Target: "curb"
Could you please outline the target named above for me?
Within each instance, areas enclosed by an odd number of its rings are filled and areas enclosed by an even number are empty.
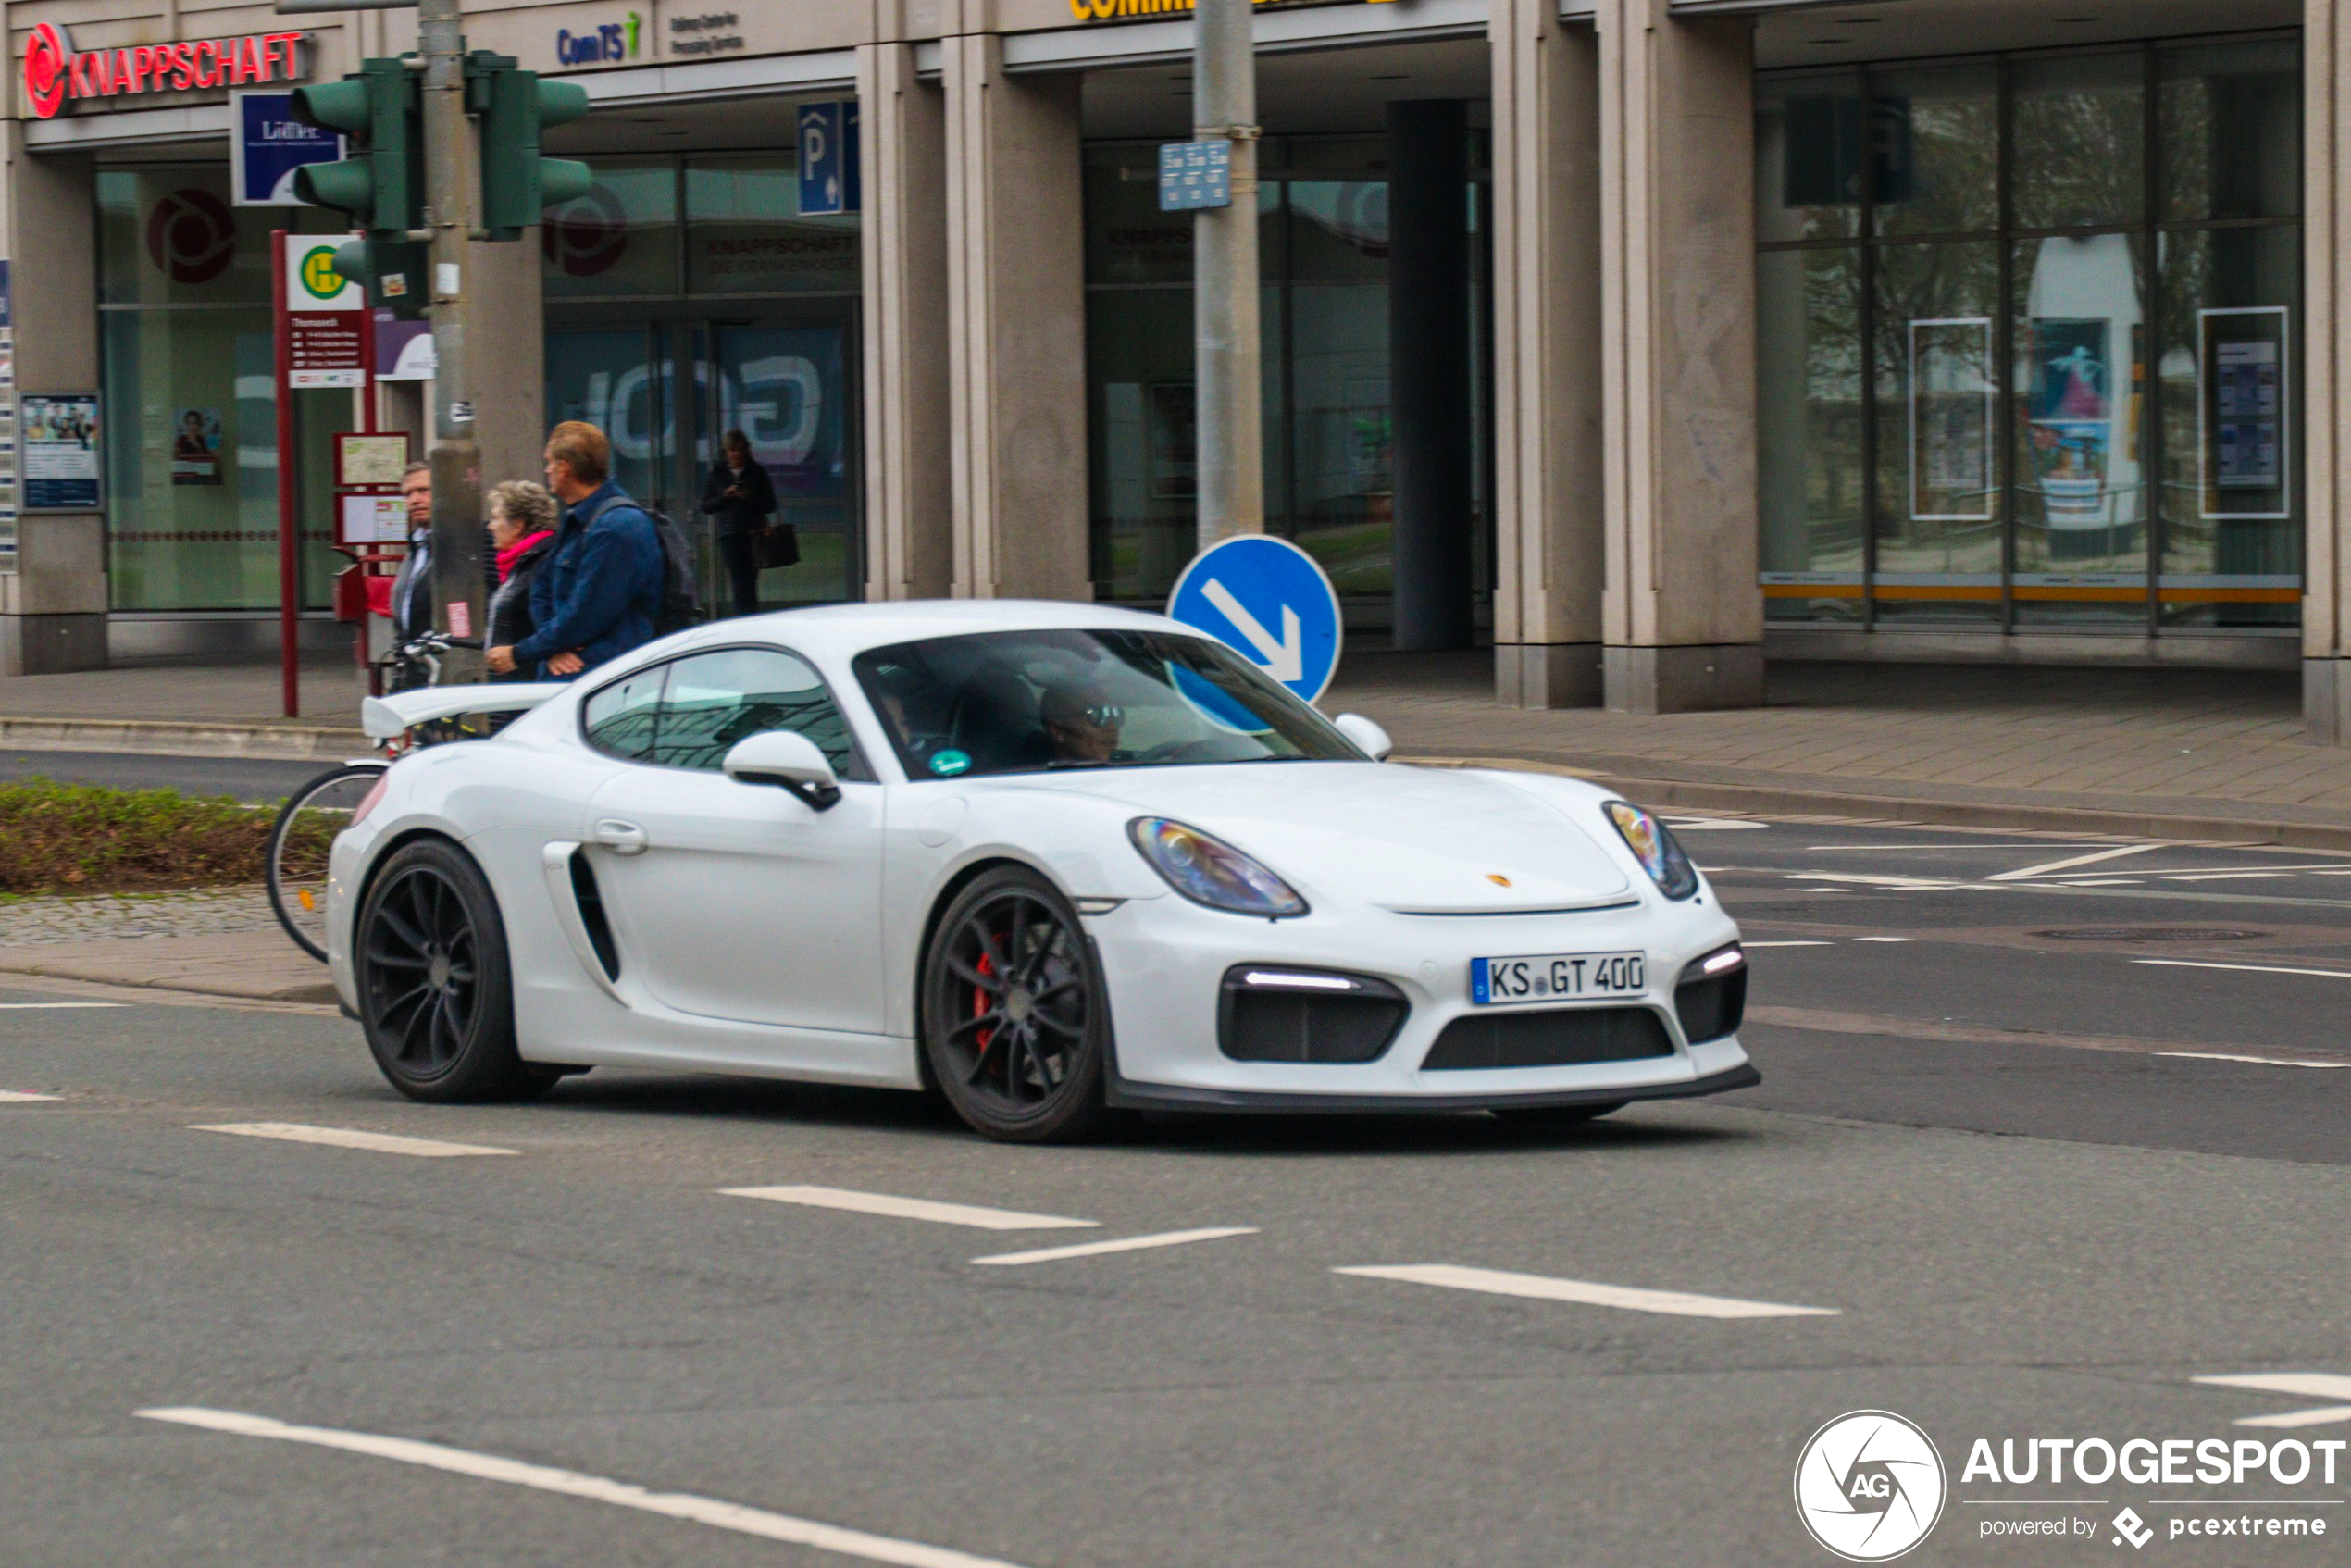
[[[1916,825],[2076,832],[2112,837],[2351,851],[2351,826],[2264,820],[2256,810],[2223,816],[2157,812],[2140,813],[2060,805],[2010,804],[1903,797],[1790,787],[1639,778],[1621,773],[1500,757],[1408,756],[1399,753],[1396,760],[1430,765],[1551,772],[1605,783],[1648,805],[1730,811],[1770,816],[1847,816]]]
[[[361,729],[277,724],[211,724],[132,720],[0,716],[0,748],[128,753],[153,754],[298,760],[342,758],[370,753],[373,748]]]

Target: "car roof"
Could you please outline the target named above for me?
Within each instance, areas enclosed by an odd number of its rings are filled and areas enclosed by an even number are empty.
[[[840,659],[872,648],[927,639],[1003,631],[1069,629],[1148,630],[1198,636],[1200,632],[1164,616],[1111,606],[1062,601],[946,599],[836,604],[730,618],[706,625],[664,646],[667,654],[706,645],[771,639],[808,654]]]

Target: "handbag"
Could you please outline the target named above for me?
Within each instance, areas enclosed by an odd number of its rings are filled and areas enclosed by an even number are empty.
[[[802,560],[795,529],[790,522],[778,521],[754,533],[757,564],[762,570],[795,566]]]

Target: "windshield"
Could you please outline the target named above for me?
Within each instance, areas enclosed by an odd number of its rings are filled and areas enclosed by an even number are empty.
[[[912,779],[1064,769],[1298,760],[1367,760],[1319,715],[1229,650],[1203,639],[1149,631],[1059,629],[976,634],[915,641],[866,652],[852,661],[855,672]]]

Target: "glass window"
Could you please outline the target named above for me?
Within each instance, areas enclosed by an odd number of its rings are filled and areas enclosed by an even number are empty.
[[[605,430],[612,443],[612,476],[630,495],[649,499],[667,494],[676,441],[675,400],[670,394],[677,369],[669,356],[656,349],[661,338],[641,327],[617,330],[548,330],[543,338],[548,421],[583,420]]]
[[[775,488],[778,521],[793,526],[802,557],[797,565],[761,572],[762,604],[834,602],[856,596],[852,573],[856,562],[849,432],[852,428],[845,329],[834,326],[786,328],[744,326],[712,330],[710,362],[716,375],[715,425],[698,444],[698,458],[705,475],[721,460],[713,437],[728,429],[742,429]]]
[[[2019,228],[2040,229],[2140,222],[2144,217],[2146,54],[2134,51],[2021,60],[2012,68],[2014,220]]]
[[[1096,284],[1176,283],[1188,287],[1191,281],[1194,219],[1188,212],[1162,212],[1158,206],[1155,149],[1151,144],[1113,143],[1088,147],[1085,168],[1087,280]]]
[[[1998,296],[1998,247],[1991,242],[1888,244],[1878,251],[1873,329],[1876,471],[1876,568],[1872,590],[1879,619],[1997,622],[2001,596],[2002,522],[1996,477],[1994,326]]]
[[[550,299],[678,294],[678,170],[669,160],[590,159],[594,182],[584,195],[548,209],[541,229],[545,295]]]
[[[2010,266],[2018,309],[2013,325],[2015,539],[2013,591],[2018,623],[2145,622],[2148,591],[2146,523],[2144,244],[2138,235],[2105,234],[2019,242]]]
[[[653,745],[658,707],[665,680],[671,666],[665,665],[633,674],[590,695],[582,706],[582,721],[587,740],[597,749],[626,759],[641,760],[649,757]]]
[[[1862,391],[1860,337],[1860,251],[1842,248],[1769,252],[1759,257],[1758,351],[1762,573],[1767,612],[1774,619],[1847,621],[1858,618],[1862,591]]]
[[[860,285],[860,218],[856,215],[800,217],[798,171],[793,156],[786,153],[696,160],[685,168],[687,289],[698,294],[858,292]]]
[[[1765,243],[1848,237],[1857,232],[1862,200],[1861,104],[1858,76],[1850,71],[1823,76],[1768,79],[1756,83],[1756,142],[1757,238]]]
[[[795,655],[773,649],[742,648],[719,651],[679,659],[668,666],[668,681],[660,700],[658,724],[650,759],[658,765],[718,771],[728,750],[747,736],[778,730],[801,733],[816,745],[840,778],[854,778],[854,750],[844,720],[815,670]]]
[[[1990,63],[1872,72],[1872,131],[1878,150],[1872,191],[1877,234],[1913,235],[1990,230],[1997,222],[1998,119],[1997,74]]]
[[[282,226],[303,232],[330,232],[340,227],[340,216],[311,209],[232,207],[226,167],[212,165],[99,170],[96,176],[100,260],[100,299],[104,304],[271,304],[272,289],[268,268],[271,230]]]
[[[2295,40],[2283,39],[2160,51],[2159,146],[2163,217],[2171,219],[2241,218],[2291,216],[2299,211],[2302,149],[2300,51]]]
[[[1075,629],[972,634],[903,644],[858,654],[852,666],[912,779],[1076,768],[1293,760],[1362,760],[1362,754],[1313,710],[1219,644],[1188,635]]]

